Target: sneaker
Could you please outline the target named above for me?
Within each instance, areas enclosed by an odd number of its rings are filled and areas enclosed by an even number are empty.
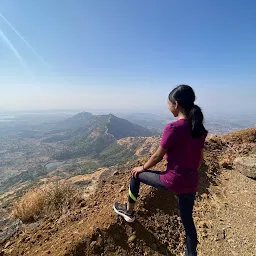
[[[189,256],[187,248],[184,248],[184,250],[182,256]],[[189,254],[193,256],[197,256],[197,255],[196,251],[194,254]]]
[[[117,202],[115,202],[113,206],[114,211],[119,215],[123,217],[126,221],[130,223],[135,221],[135,216],[134,212],[131,212],[131,213],[127,211],[127,206],[126,204],[122,204]]]
[[[188,256],[188,252],[187,249],[184,249],[182,256]]]

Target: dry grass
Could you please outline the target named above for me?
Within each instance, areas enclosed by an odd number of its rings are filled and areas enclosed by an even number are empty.
[[[222,136],[222,138],[230,143],[255,143],[256,141],[256,125],[255,127],[246,129],[245,130],[241,130],[233,133]]]
[[[78,189],[67,183],[63,183],[55,182],[42,187],[33,189],[29,191],[14,205],[13,209],[13,213],[16,218],[18,218],[24,222],[31,222],[45,216],[52,216],[57,217],[63,214],[76,205],[77,205],[78,201],[82,199],[81,192],[79,193]]]

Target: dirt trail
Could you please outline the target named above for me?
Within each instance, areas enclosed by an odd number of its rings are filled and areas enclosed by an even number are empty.
[[[199,255],[215,256],[219,255],[224,256],[242,256],[256,256],[256,211],[256,181],[246,177],[238,172],[233,170],[223,170],[218,177],[218,186],[211,186],[209,189],[210,193],[210,197],[208,200],[201,203],[201,207],[205,210],[201,216],[207,224],[207,237],[202,239],[200,248],[201,254]]]

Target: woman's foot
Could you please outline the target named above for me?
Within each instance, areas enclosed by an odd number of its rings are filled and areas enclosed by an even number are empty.
[[[185,246],[182,256],[191,256],[189,255],[193,256],[197,256],[197,252],[196,252],[193,254],[194,253],[188,254],[187,246],[186,248]]]
[[[188,252],[186,248],[185,248],[183,252],[182,256],[188,256]]]
[[[127,206],[126,204],[122,204],[117,202],[115,202],[113,206],[114,211],[119,215],[123,217],[127,222],[131,222],[130,223],[135,221],[135,216],[134,211],[132,212],[128,212],[127,210]]]

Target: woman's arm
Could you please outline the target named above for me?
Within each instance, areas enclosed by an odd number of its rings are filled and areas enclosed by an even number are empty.
[[[142,172],[151,168],[161,161],[168,150],[169,150],[175,146],[177,138],[177,136],[175,136],[175,128],[173,124],[169,124],[165,127],[160,143],[160,145],[157,150],[146,163],[144,166],[140,166],[133,169],[131,173],[132,176],[136,178],[137,174]]]
[[[146,170],[151,168],[153,167],[162,160],[167,151],[163,148],[160,145],[157,150],[144,165],[144,169]]]
[[[143,166],[140,166],[135,168],[131,171],[131,175],[134,177],[138,176],[136,175],[146,170],[151,168],[161,161],[162,160],[164,155],[165,155],[167,151],[161,146],[159,146],[157,150]]]

